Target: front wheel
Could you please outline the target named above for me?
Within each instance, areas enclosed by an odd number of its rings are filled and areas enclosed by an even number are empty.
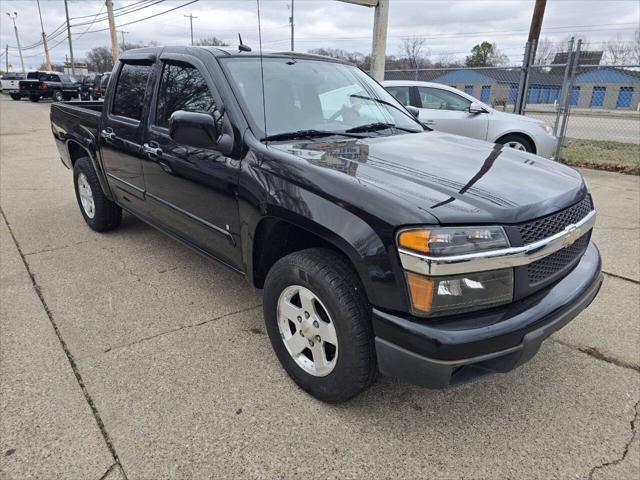
[[[320,400],[330,403],[344,402],[364,390],[375,380],[378,371],[368,302],[358,277],[346,258],[331,250],[315,248],[293,253],[279,260],[269,271],[265,283],[263,308],[266,326],[272,345],[281,364],[294,381],[304,390]]]
[[[536,153],[532,141],[523,135],[517,134],[508,134],[501,138],[495,142],[520,151],[524,151],[532,153]]]
[[[103,232],[115,229],[120,225],[122,216],[122,211],[120,207],[106,197],[103,192],[94,169],[89,158],[84,157],[78,159],[74,166],[74,182],[77,201],[85,221],[90,228],[98,232]]]

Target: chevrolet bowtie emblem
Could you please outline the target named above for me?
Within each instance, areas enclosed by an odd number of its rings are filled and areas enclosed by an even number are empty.
[[[581,237],[581,229],[574,225],[567,228],[567,233],[563,240],[563,245],[566,247],[573,245],[577,239]]]

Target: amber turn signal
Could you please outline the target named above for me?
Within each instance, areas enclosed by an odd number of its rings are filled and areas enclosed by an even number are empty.
[[[414,309],[423,313],[428,313],[431,308],[433,297],[434,281],[428,278],[410,273],[406,272],[406,277],[409,288],[411,298],[411,302]]]
[[[398,237],[398,243],[400,247],[425,253],[429,253],[429,245],[430,231],[422,229],[423,230],[407,230],[400,233]]]

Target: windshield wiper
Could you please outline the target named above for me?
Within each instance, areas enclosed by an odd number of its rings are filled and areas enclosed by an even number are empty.
[[[415,133],[419,133],[419,131],[400,127],[393,123],[376,122],[374,123],[366,124],[354,127],[346,130],[346,132],[350,133],[365,132],[370,132],[388,129],[393,128],[404,131],[409,132]]]
[[[413,120],[417,122],[417,119],[407,111],[389,102],[382,99],[363,95],[355,94],[351,94],[350,97],[355,98],[372,101],[378,103],[391,107],[399,111]],[[407,129],[402,129],[404,130],[417,133],[418,131]],[[400,128],[401,127],[395,127]]]
[[[314,138],[333,136],[337,135],[341,136],[357,138],[362,138],[362,135],[351,134],[343,132],[333,131],[326,131],[311,129],[301,130],[270,135],[261,139],[261,141],[275,141],[296,139],[303,138]]]

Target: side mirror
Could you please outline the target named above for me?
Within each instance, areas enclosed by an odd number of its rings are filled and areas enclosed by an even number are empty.
[[[172,140],[179,144],[186,145],[198,148],[211,148],[217,146],[220,135],[214,116],[204,113],[189,112],[180,110],[172,113],[169,122],[169,134]]]
[[[409,106],[405,106],[405,107],[415,118],[417,121],[419,118],[419,113],[420,113],[419,109],[413,106],[407,105]]]
[[[481,106],[478,102],[472,102],[469,106],[469,113],[475,114],[482,113],[487,113],[486,109]]]

